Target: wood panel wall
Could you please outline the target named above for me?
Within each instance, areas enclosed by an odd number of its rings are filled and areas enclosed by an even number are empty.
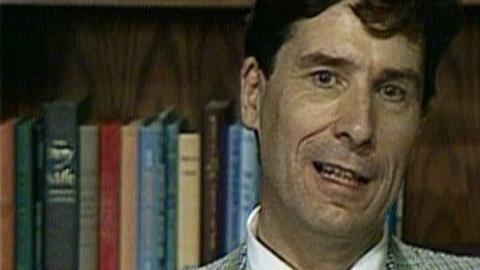
[[[464,28],[443,60],[437,77],[438,95],[434,109],[428,118],[422,131],[421,137],[415,149],[406,186],[404,236],[407,241],[415,244],[458,253],[480,255],[480,9],[476,7],[466,8]]]
[[[236,100],[239,89],[239,73],[243,52],[242,40],[246,10],[238,9],[173,9],[111,8],[1,7],[4,18],[2,29],[4,43],[3,58],[4,75],[3,112],[5,116],[39,113],[42,101],[70,95],[87,95],[91,97],[91,118],[105,120],[150,116],[168,106],[174,106],[189,119],[194,128],[199,128],[203,106],[210,98],[230,98]]]
[[[40,115],[42,102],[69,95],[89,95],[92,99],[91,118],[98,120],[125,119],[150,116],[168,106],[176,106],[190,121],[194,128],[200,127],[202,107],[211,98],[231,98],[238,101],[238,74],[243,55],[242,42],[247,11],[242,9],[109,8],[95,7],[17,7],[1,6],[1,13],[1,117]],[[443,61],[438,80],[439,94],[436,107],[428,118],[416,148],[407,179],[405,201],[404,240],[423,246],[461,253],[480,254],[480,10],[476,7],[467,7],[465,28]]]

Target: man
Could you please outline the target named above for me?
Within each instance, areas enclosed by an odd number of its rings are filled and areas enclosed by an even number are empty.
[[[201,269],[249,269],[253,270],[310,269],[480,269],[480,260],[450,256],[408,246],[393,238],[389,238],[384,230],[385,213],[396,197],[403,180],[403,175],[411,148],[434,92],[435,71],[440,57],[458,29],[457,9],[453,1],[321,0],[258,0],[247,35],[246,56],[241,73],[242,85],[241,100],[243,123],[256,131],[260,148],[262,168],[262,193],[260,207],[255,210],[249,220],[247,243],[226,257]]]

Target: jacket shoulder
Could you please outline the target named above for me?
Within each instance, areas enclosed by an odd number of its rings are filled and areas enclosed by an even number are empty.
[[[197,268],[189,269],[192,270],[242,270],[246,269],[246,245],[243,244],[233,251],[224,257],[204,266]]]
[[[458,270],[467,270],[480,269],[480,258],[475,257],[457,256],[448,254],[441,252],[436,252],[427,249],[416,247],[406,244],[395,238],[392,238],[390,247],[392,254],[395,258],[395,262],[398,270],[419,269]]]

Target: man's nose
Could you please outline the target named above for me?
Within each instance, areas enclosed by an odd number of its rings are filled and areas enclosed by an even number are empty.
[[[366,154],[371,151],[374,145],[375,126],[374,103],[372,94],[367,90],[363,90],[353,91],[345,96],[343,102],[340,103],[338,108],[340,116],[335,126],[335,137],[345,143],[352,150],[361,154]]]

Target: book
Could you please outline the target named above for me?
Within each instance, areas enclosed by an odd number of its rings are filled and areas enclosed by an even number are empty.
[[[0,269],[5,270],[14,270],[14,256],[15,244],[14,240],[15,232],[14,234],[15,204],[14,200],[15,176],[15,147],[15,129],[16,119],[11,119],[1,123],[0,124],[0,207]]]
[[[395,236],[400,239],[402,238],[403,220],[403,205],[404,189],[404,185],[402,185],[397,198],[392,205],[388,210],[386,216],[386,230],[388,230],[388,233]]]
[[[239,188],[240,170],[240,165],[241,135],[242,127],[240,123],[236,123],[229,126],[228,135],[227,175],[226,196],[225,221],[225,234],[223,238],[225,242],[225,248],[224,253],[228,253],[235,249],[235,248],[239,243],[238,239],[239,225],[239,198],[240,192]]]
[[[159,121],[150,119],[140,129],[139,135],[138,192],[138,226],[137,269],[143,270],[158,269],[165,264],[165,199],[166,195],[165,174],[165,170],[164,166],[161,162],[161,157],[163,145],[163,139],[161,125]]]
[[[35,125],[34,130],[36,143],[35,144],[35,153],[36,157],[35,170],[35,188],[34,192],[35,200],[35,213],[36,215],[35,220],[36,224],[35,233],[35,270],[43,270],[43,226],[44,204],[44,179],[45,175],[44,166],[44,155],[45,151],[44,142],[44,128],[43,119],[38,119]]]
[[[398,239],[402,239],[403,237],[403,221],[404,205],[405,187],[405,183],[404,183],[401,188],[396,202],[396,221],[395,234]]]
[[[180,269],[199,266],[200,262],[201,220],[201,163],[200,151],[201,141],[199,133],[180,133],[178,140],[178,178],[177,201],[177,268]]]
[[[226,158],[226,138],[227,128],[233,117],[233,108],[230,101],[211,100],[206,106],[204,112],[203,131],[202,146],[204,157],[202,160],[202,257],[202,264],[209,263],[222,255],[221,251],[225,250],[222,246],[222,241],[220,236],[224,235],[224,197]]]
[[[80,166],[80,216],[79,239],[79,270],[93,270],[97,269],[97,257],[98,213],[98,204],[99,198],[98,190],[99,184],[98,180],[99,174],[99,128],[95,125],[80,125],[79,136],[80,140],[79,144]]]
[[[173,121],[164,123],[164,158],[163,163],[165,164],[166,196],[166,203],[165,201],[166,209],[166,240],[165,253],[166,251],[165,264],[165,270],[176,270],[177,254],[176,255],[177,233],[177,183],[178,143],[178,136],[182,120],[178,119],[174,120]]]
[[[35,262],[35,230],[36,226],[35,219],[35,199],[34,195],[35,181],[35,150],[34,146],[36,142],[34,136],[35,119],[25,119],[17,123],[15,130],[16,141],[15,146],[16,151],[15,160],[16,175],[15,184],[15,219],[16,223],[15,234],[15,269],[26,269],[30,270],[34,268]]]
[[[121,145],[120,200],[120,270],[127,270],[136,269],[136,262],[137,222],[137,213],[138,171],[138,134],[141,123],[141,120],[137,120],[121,127]]]
[[[78,266],[78,238],[79,216],[79,171],[78,125],[82,118],[82,104],[77,101],[58,100],[44,105],[45,154],[44,213],[44,225],[43,229],[44,235],[44,269],[76,270]]]
[[[247,232],[246,227],[248,217],[258,202],[258,197],[260,185],[260,179],[258,155],[258,151],[254,132],[246,128],[242,127],[241,132],[240,168],[239,191],[239,211],[238,240],[240,244],[246,241]]]
[[[121,142],[120,124],[116,123],[102,124],[100,130],[100,164],[99,168],[100,176],[99,190],[100,196],[99,205],[98,260],[98,270],[117,270],[119,267],[119,252],[118,248],[119,240],[119,202],[120,180],[120,140]]]

